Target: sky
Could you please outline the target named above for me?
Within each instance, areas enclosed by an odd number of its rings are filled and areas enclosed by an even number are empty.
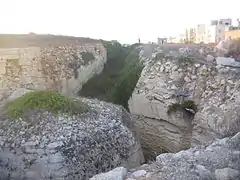
[[[158,0],[0,0],[0,33],[15,33],[13,34],[34,32],[38,34],[50,34],[75,36],[109,40],[117,40],[122,43],[136,43],[139,37],[142,42],[157,41],[157,37],[174,36],[184,31],[184,28],[193,26],[202,23],[209,23],[211,19],[228,18],[233,18],[234,21],[240,17],[239,9],[240,5],[240,0],[229,0],[225,1],[221,0]]]

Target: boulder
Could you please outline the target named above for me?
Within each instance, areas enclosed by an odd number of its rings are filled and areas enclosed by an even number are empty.
[[[137,138],[137,133],[134,127],[133,121],[130,115],[126,110],[119,106],[96,100],[83,99],[80,100],[88,107],[87,111],[81,114],[76,114],[72,115],[60,113],[56,114],[45,110],[33,110],[23,117],[19,118],[1,117],[0,122],[0,179],[4,180],[7,179],[25,180],[42,179],[75,179],[84,180],[89,178],[98,173],[108,171],[118,166],[132,167],[139,166],[144,160],[139,141]]]
[[[206,60],[209,62],[213,62],[215,58],[213,58],[215,57],[209,54],[208,56],[207,54]]]
[[[102,173],[94,176],[95,177],[90,178],[90,180],[124,180],[126,177],[127,173],[127,169],[123,167],[119,167],[117,168],[116,168],[106,173]]]
[[[240,132],[235,135],[235,136],[217,140],[211,143],[206,144],[193,148],[175,153],[167,153],[157,156],[156,161],[146,166],[141,167],[142,170],[129,171],[125,180],[166,180],[240,180]],[[112,177],[110,173],[105,173],[105,179],[109,179],[106,177]],[[134,175],[141,174],[141,176],[137,177]],[[118,180],[117,178],[113,178],[110,180]]]
[[[143,70],[131,98],[129,100],[129,107],[130,111],[136,118],[136,123],[139,129],[141,137],[142,147],[145,153],[150,154],[158,154],[164,152],[175,152],[209,141],[231,135],[240,131],[240,120],[239,116],[240,108],[240,92],[239,88],[240,80],[240,76],[239,68],[225,67],[218,68],[215,64],[195,59],[191,59],[187,57],[173,58],[165,56],[165,58],[155,59],[146,65]],[[177,110],[172,113],[168,114],[169,108],[173,105],[178,105],[188,101],[193,102],[197,107],[197,111],[192,111],[192,109]],[[189,117],[186,111],[191,112],[193,116]]]

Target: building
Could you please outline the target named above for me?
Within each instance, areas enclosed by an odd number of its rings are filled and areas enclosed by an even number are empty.
[[[195,42],[198,43],[208,43],[207,33],[207,29],[205,24],[198,24],[195,31],[196,36],[195,38]]]
[[[236,39],[240,38],[240,26],[238,27],[231,27],[226,30],[228,31],[225,31],[225,39]]]
[[[158,45],[165,44],[167,43],[167,38],[158,38]]]
[[[227,29],[232,26],[232,19],[228,18],[229,19],[222,19],[216,20],[212,20],[210,24],[207,28],[207,35],[208,43],[216,43],[220,42],[220,41],[225,39],[225,33],[226,29]]]
[[[196,29],[194,28],[189,28],[187,29],[186,30],[186,37],[185,42],[188,43],[195,43],[196,41]]]

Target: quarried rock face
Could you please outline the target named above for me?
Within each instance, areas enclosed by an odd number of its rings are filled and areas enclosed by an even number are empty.
[[[54,90],[72,96],[76,96],[78,92],[82,87],[82,85],[95,75],[99,74],[102,70],[107,60],[107,55],[106,50],[100,41],[95,41],[92,43],[82,43],[83,39],[73,37],[55,36],[37,36],[32,37],[24,36],[15,40],[16,42],[7,43],[5,46],[1,44],[0,45],[7,48],[0,48],[0,89],[5,89],[5,88],[14,90],[17,88],[28,88],[42,90],[48,89],[49,90]]]
[[[81,99],[84,103],[88,104],[89,108],[88,112],[78,115],[71,116],[69,115],[54,115],[47,111],[32,111],[26,118],[18,119],[5,119],[1,118],[0,123],[0,180],[11,179],[21,180],[57,179],[75,179],[84,180],[89,178],[98,173],[108,171],[118,166],[134,167],[140,165],[144,160],[139,141],[136,136],[136,133],[131,116],[122,107],[96,100]]]
[[[220,66],[216,66],[213,62],[209,62],[197,59],[195,60],[185,57],[174,58],[165,56],[161,57],[156,56],[153,60],[148,63],[145,67],[129,102],[129,106],[130,112],[136,116],[136,123],[139,128],[141,133],[142,147],[148,150],[149,153],[174,152],[194,146],[203,142],[231,135],[240,131],[239,104],[240,106],[239,89],[240,77],[238,68]],[[186,109],[183,111],[176,110],[169,114],[169,106],[175,104],[181,104],[190,100],[197,105],[197,111],[192,113],[194,116],[188,116]]]
[[[93,177],[93,180],[97,180],[99,176],[101,180],[166,180],[240,180],[240,132],[234,136],[215,141],[211,144],[198,146],[194,148],[178,152],[177,154],[171,153],[167,153],[157,156],[156,161],[150,164],[145,164],[137,168],[133,169],[129,169],[127,174],[125,167],[117,168],[109,172],[99,175]]]

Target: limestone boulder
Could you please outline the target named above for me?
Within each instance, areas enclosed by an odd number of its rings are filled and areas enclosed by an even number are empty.
[[[207,141],[228,136],[240,131],[239,105],[239,97],[240,71],[238,67],[230,66],[219,66],[211,62],[187,57],[183,57],[173,58],[166,56],[158,59],[154,59],[148,63],[142,71],[141,76],[129,101],[129,108],[131,113],[135,116],[137,125],[140,131],[142,145],[144,152],[152,154],[158,154],[162,152],[176,152]],[[170,114],[168,112],[170,105],[177,104],[191,100],[197,107],[197,111],[194,111],[193,116],[188,117],[184,111],[176,111]]]
[[[119,106],[95,100],[83,99],[81,100],[89,106],[89,111],[82,114],[72,116],[61,114],[55,115],[47,111],[32,111],[27,117],[18,119],[8,118],[0,118],[0,179],[32,180],[47,179],[75,179],[84,180],[89,178],[98,173],[108,171],[119,166],[132,167],[139,166],[144,160],[137,134],[131,116],[126,110]]]
[[[187,117],[185,113],[181,112],[174,113],[170,115],[168,113],[168,106],[174,103],[177,103],[177,97],[179,93],[184,93],[181,89],[184,82],[184,77],[188,78],[191,81],[190,77],[184,76],[183,70],[178,64],[174,64],[167,60],[165,61],[160,61],[147,65],[143,70],[141,76],[129,102],[129,106],[130,112],[136,117],[136,124],[139,129],[142,143],[142,147],[147,156],[150,154],[158,154],[162,152],[175,152],[190,147],[191,139],[191,133],[192,121]]]

